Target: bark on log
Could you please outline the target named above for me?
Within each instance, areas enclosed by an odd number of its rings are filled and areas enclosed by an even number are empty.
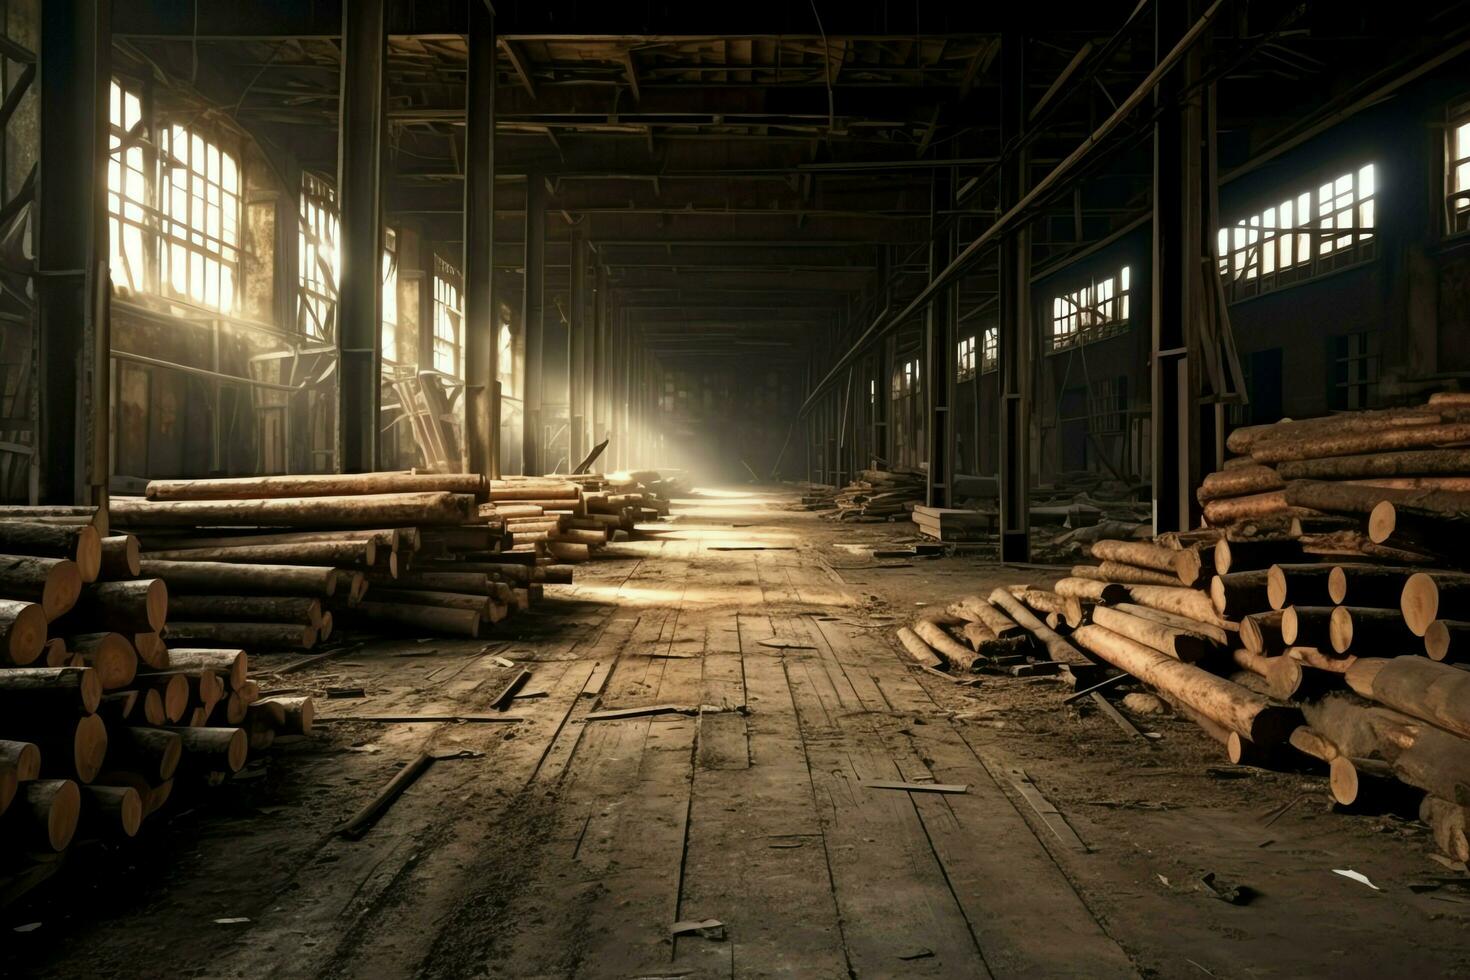
[[[427,630],[436,634],[474,638],[478,636],[482,617],[473,611],[396,603],[383,603],[365,600],[352,613],[372,623],[401,628]]]
[[[136,536],[123,534],[100,538],[100,568],[98,578],[102,580],[119,580],[135,578],[140,575],[141,548]]]
[[[1407,425],[1366,432],[1337,429],[1297,435],[1285,435],[1256,443],[1249,453],[1257,462],[1270,463],[1399,450],[1449,446],[1470,441],[1470,423],[1441,423],[1428,425]]]
[[[1351,653],[1358,655],[1413,649],[1421,642],[1407,627],[1401,615],[1392,610],[1343,606],[1335,606],[1332,611],[1329,622],[1329,636],[1332,649],[1339,654]]]
[[[1173,568],[1180,583],[1186,587],[1199,587],[1205,579],[1217,573],[1215,558],[1215,546],[1226,543],[1223,538],[1219,542],[1208,547],[1192,547],[1183,549],[1177,552]]]
[[[268,565],[320,566],[369,568],[378,562],[379,555],[376,541],[370,538],[357,541],[317,542],[293,544],[246,544],[224,547],[150,549],[144,553],[147,560],[196,562],[200,561]]]
[[[462,524],[471,522],[475,512],[473,495],[432,492],[249,500],[155,501],[124,497],[113,498],[110,505],[114,522],[125,527],[216,526],[251,525],[320,528],[339,527],[376,527],[404,525]]]
[[[1251,464],[1214,472],[1205,476],[1196,495],[1201,505],[1213,500],[1257,494],[1283,489],[1286,483],[1275,469],[1265,465]]]
[[[975,652],[952,638],[942,627],[931,621],[919,620],[911,627],[914,633],[946,660],[952,671],[966,673],[971,671],[980,658]]]
[[[1280,610],[1289,605],[1301,605],[1314,606],[1331,604],[1329,582],[1333,566],[1320,564],[1272,564],[1267,571],[1267,598],[1270,609]]]
[[[69,559],[0,555],[0,596],[39,602],[48,620],[54,620],[72,608],[80,594],[83,582],[77,564]]]
[[[1356,661],[1357,657],[1353,655],[1342,656],[1324,651],[1317,647],[1299,646],[1288,646],[1282,654],[1305,665],[1327,673],[1345,674]]]
[[[180,562],[143,560],[141,570],[142,575],[164,579],[172,594],[241,595],[332,596],[338,577],[333,569],[307,566],[269,565],[244,565],[215,562]]]
[[[1151,619],[1137,617],[1107,606],[1099,606],[1093,610],[1092,618],[1093,622],[1113,632],[1187,663],[1198,662],[1212,649],[1213,644],[1203,635],[1163,624]]]
[[[1134,585],[1129,587],[1130,597],[1134,603],[1218,627],[1223,625],[1223,621],[1214,607],[1210,596],[1201,591],[1174,586],[1170,587],[1150,585]]]
[[[1057,581],[1053,588],[1058,595],[1096,603],[1114,604],[1126,601],[1128,597],[1128,591],[1125,585],[1117,583],[1111,583],[1076,577],[1066,577]]]
[[[1324,762],[1329,763],[1340,754],[1336,746],[1319,732],[1307,725],[1302,725],[1293,731],[1289,739],[1290,744],[1301,753]]]
[[[579,543],[553,540],[547,543],[547,552],[555,558],[561,561],[579,562],[588,560],[590,556],[590,549],[588,545]]]
[[[95,714],[71,714],[35,712],[33,705],[32,710],[14,717],[7,724],[19,735],[36,744],[40,752],[41,774],[44,778],[74,779],[84,784],[93,781],[101,770],[108,748],[108,729],[102,718]]]
[[[1396,777],[1409,785],[1443,799],[1470,803],[1470,742],[1411,716],[1381,706],[1360,702],[1347,693],[1326,698],[1303,707],[1309,723],[1331,741],[1345,757],[1360,758],[1374,756],[1388,760]]]
[[[1414,636],[1423,637],[1431,622],[1441,617],[1442,612],[1470,609],[1470,573],[1440,572],[1418,572],[1408,577],[1402,588],[1400,606],[1403,620]]]
[[[1298,539],[1305,554],[1338,557],[1349,556],[1382,562],[1421,566],[1434,564],[1441,560],[1429,554],[1373,543],[1365,532],[1357,530],[1341,530],[1322,534],[1302,534]]]
[[[204,670],[213,671],[222,677],[231,689],[240,688],[248,679],[249,655],[243,649],[226,649],[181,647],[170,651],[170,671],[193,672]]]
[[[1230,636],[1225,630],[1214,624],[1202,622],[1174,613],[1130,602],[1117,603],[1115,609],[1136,617],[1150,620],[1171,627],[1203,636],[1210,643],[1218,647],[1224,647],[1230,644]]]
[[[123,730],[121,753],[145,764],[143,769],[152,779],[165,780],[172,778],[179,764],[182,754],[182,741],[178,733],[155,727],[129,726]]]
[[[18,808],[25,814],[26,842],[45,847],[56,852],[64,851],[74,837],[80,814],[80,789],[74,781],[64,780],[41,780],[25,784],[20,791],[23,801]]]
[[[1376,544],[1443,555],[1462,556],[1470,545],[1470,493],[1455,493],[1448,491],[1403,491],[1377,490],[1381,494],[1396,493],[1413,495],[1399,499],[1384,499],[1373,508],[1368,520],[1368,536]]]
[[[196,622],[170,623],[167,635],[172,642],[204,648],[214,647],[260,649],[310,650],[317,642],[317,631],[313,626],[290,623],[232,622]]]
[[[1104,562],[1111,561],[1147,568],[1166,573],[1172,577],[1175,573],[1175,560],[1178,552],[1147,542],[1111,540],[1101,540],[1092,544],[1090,549],[1092,557]]]
[[[574,502],[580,499],[582,492],[580,487],[574,483],[538,482],[511,482],[495,480],[490,483],[489,500],[494,503],[517,501],[541,501]]]
[[[973,619],[984,624],[1000,639],[1025,635],[1026,630],[985,598],[978,596],[967,596],[958,601]]]
[[[1203,505],[1203,516],[1209,525],[1219,527],[1249,520],[1256,521],[1293,515],[1293,510],[1287,502],[1285,491],[1278,490],[1257,494],[1212,500]]]
[[[1431,622],[1424,635],[1425,650],[1430,659],[1438,662],[1461,663],[1470,662],[1470,622],[1438,619]]]
[[[1265,692],[1271,697],[1281,700],[1289,700],[1296,695],[1301,686],[1303,678],[1303,669],[1300,663],[1289,658],[1278,656],[1267,657],[1245,649],[1231,650],[1232,661],[1238,666],[1263,680],[1265,684]]]
[[[100,679],[90,667],[68,667],[55,668],[15,668],[0,670],[0,703],[8,711],[31,710],[40,705],[72,705],[89,714],[95,712],[100,703],[103,691]]]
[[[1288,606],[1282,613],[1281,629],[1282,637],[1287,646],[1315,647],[1326,650],[1331,648],[1330,620],[1333,607],[1323,606]]]
[[[1291,538],[1280,538],[1240,541],[1235,541],[1225,538],[1214,545],[1214,565],[1216,574],[1264,569],[1276,564],[1300,561],[1302,553],[1299,542]]]
[[[1300,420],[1284,419],[1274,423],[1241,427],[1234,430],[1227,439],[1227,448],[1234,453],[1251,453],[1256,445],[1272,439],[1321,432],[1369,432],[1398,427],[1433,424],[1441,421],[1441,412],[1431,408],[1396,408],[1384,410],[1361,411]]]
[[[322,604],[319,599],[306,597],[246,596],[218,596],[197,595],[176,597],[170,601],[170,611],[177,619],[185,621],[211,621],[287,623],[320,626],[322,619]]]
[[[1357,693],[1465,738],[1470,738],[1470,672],[1418,656],[1400,656],[1392,658],[1358,658],[1346,675],[1349,686]]]
[[[1419,815],[1421,821],[1430,827],[1433,839],[1440,851],[1452,860],[1462,862],[1470,861],[1470,840],[1467,836],[1467,806],[1426,795],[1420,806]]]
[[[1071,628],[1083,625],[1083,609],[1080,600],[1075,597],[1064,597],[1057,593],[1025,586],[1012,586],[1007,589],[1029,608],[1036,612],[1057,614]]]
[[[1276,704],[1264,697],[1214,675],[1096,625],[1079,628],[1073,635],[1081,645],[1108,662],[1186,704],[1225,728],[1264,748],[1283,742],[1301,721],[1300,713],[1288,706]]]
[[[40,752],[35,744],[29,742],[0,740],[0,765],[13,771],[20,782],[27,782],[37,779],[40,774]]]
[[[144,813],[144,805],[141,797],[134,787],[97,785],[83,787],[84,811],[89,812],[88,823],[106,834],[116,829],[128,838],[135,837],[141,825]]]
[[[1176,573],[1159,571],[1114,561],[1104,561],[1097,569],[1096,573],[1102,581],[1128,585],[1151,585],[1165,587],[1177,587],[1180,583]],[[1073,576],[1077,575],[1078,567],[1074,567]]]
[[[1244,616],[1241,620],[1239,633],[1241,641],[1247,650],[1263,656],[1276,656],[1282,653],[1288,645],[1283,638],[1281,625],[1284,614],[1280,609],[1270,612],[1255,613]]]
[[[484,572],[415,571],[401,574],[399,578],[393,579],[381,573],[369,572],[366,579],[375,590],[380,587],[403,591],[407,590],[490,595],[491,578]]]
[[[990,602],[1010,617],[1015,623],[1029,632],[1047,651],[1052,661],[1072,665],[1090,665],[1091,661],[1072,645],[1038,619],[1021,603],[1004,588],[997,588],[991,593]]]
[[[0,553],[73,560],[84,582],[96,581],[101,559],[101,539],[95,528],[88,526],[66,526],[12,522],[0,522]]]
[[[63,620],[67,627],[76,628],[87,625],[126,633],[162,631],[168,618],[169,594],[165,581],[159,577],[121,581],[101,581],[85,587],[73,612]]]
[[[1289,483],[1284,493],[1290,505],[1334,514],[1369,515],[1382,500],[1409,495],[1413,492],[1372,487],[1355,484],[1300,480]]]
[[[1340,564],[1333,566],[1328,578],[1328,601],[1339,605],[1348,604],[1358,607],[1364,607],[1396,609],[1400,607],[1404,584],[1413,572],[1409,569],[1363,564]]]
[[[1460,476],[1417,476],[1415,477],[1385,477],[1347,481],[1350,485],[1364,486],[1382,489],[1440,491],[1463,493],[1470,492],[1470,477]]]
[[[201,764],[202,768],[217,769],[222,766],[230,772],[238,772],[244,765],[248,752],[248,736],[243,728],[216,728],[187,726],[165,729],[180,735],[186,760],[192,765]]]
[[[279,731],[280,734],[305,736],[311,734],[314,718],[314,706],[313,699],[309,697],[277,697],[257,702],[258,705],[279,705],[283,713],[283,724]]]
[[[467,610],[478,612],[484,617],[488,617],[490,600],[486,594],[466,594],[442,591],[379,589],[373,591],[373,601],[386,603],[414,605]]]
[[[147,499],[163,501],[246,500],[442,492],[468,495],[484,499],[488,482],[479,474],[453,474],[379,472],[359,474],[311,474],[211,479],[151,480],[145,491]]]
[[[1210,585],[1211,601],[1216,612],[1223,618],[1236,620],[1249,613],[1263,611],[1269,608],[1268,589],[1268,571],[1253,570],[1242,572],[1236,572],[1213,576]]]
[[[41,605],[23,600],[0,600],[0,665],[22,667],[35,664],[46,647],[48,627],[47,618]]]

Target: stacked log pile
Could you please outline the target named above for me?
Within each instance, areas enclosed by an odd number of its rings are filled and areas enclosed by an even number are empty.
[[[1012,617],[1030,636],[1032,650],[1059,661],[1075,652],[1142,682],[1222,744],[1232,762],[1325,772],[1334,802],[1351,809],[1416,808],[1446,855],[1461,862],[1470,859],[1465,830],[1470,794],[1470,674],[1457,665],[1470,664],[1470,572],[1462,549],[1470,516],[1470,433],[1459,412],[1470,411],[1470,395],[1437,396],[1424,408],[1367,412],[1237,430],[1227,444],[1241,455],[1207,478],[1198,492],[1209,526],[1146,540],[1096,540],[1087,547],[1092,559],[1044,590],[1019,587],[989,597],[1019,607]],[[966,627],[957,621],[976,600],[966,599],[921,633],[916,627],[902,638],[905,649],[936,653],[941,668],[972,670],[976,665],[941,649]]]
[[[841,522],[873,523],[908,519],[913,506],[923,503],[926,491],[924,474],[916,472],[876,470],[867,469],[860,471],[859,478],[831,495],[831,506],[836,508],[835,514],[827,515]]]
[[[261,699],[243,650],[207,649],[164,642],[171,602],[166,583],[141,569],[137,540],[127,535],[99,535],[104,519],[91,509],[68,515],[39,511],[50,522],[25,521],[26,512],[5,507],[0,524],[0,612],[0,823],[12,845],[0,859],[0,876],[20,870],[38,854],[62,852],[76,839],[134,837],[147,818],[167,804],[176,787],[218,783],[244,767],[250,752],[267,749],[278,734],[307,734],[311,720],[310,699]]]

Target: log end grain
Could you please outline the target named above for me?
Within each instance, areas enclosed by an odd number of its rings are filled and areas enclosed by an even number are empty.
[[[1433,576],[1422,572],[1411,575],[1405,582],[1401,596],[1401,608],[1405,623],[1416,636],[1424,636],[1429,624],[1438,618],[1439,592],[1437,584]]]
[[[1333,567],[1329,573],[1328,582],[1328,592],[1330,600],[1335,604],[1343,604],[1346,600],[1348,588],[1348,574],[1341,565]]]
[[[7,766],[13,769],[19,781],[26,782],[37,779],[40,773],[41,759],[39,748],[34,743],[14,741],[0,741],[0,766]]]
[[[1424,634],[1425,650],[1430,659],[1440,662],[1463,662],[1466,658],[1466,647],[1470,645],[1470,623],[1438,619],[1430,623]]]
[[[77,565],[81,581],[85,583],[95,582],[100,575],[102,559],[102,540],[95,527],[89,526],[79,527],[73,558]]]
[[[1280,610],[1286,606],[1287,596],[1287,576],[1279,564],[1272,564],[1267,572],[1267,596],[1270,607],[1274,610]]]
[[[81,799],[79,786],[73,780],[43,780],[27,784],[23,792],[34,819],[46,843],[53,851],[60,852],[69,845],[75,833],[80,815]]]
[[[84,783],[90,783],[100,773],[106,757],[108,742],[107,730],[101,718],[94,714],[81,719],[76,726],[73,742],[73,761],[77,778]]]
[[[1345,673],[1348,685],[1360,696],[1373,699],[1374,684],[1378,675],[1390,661],[1386,658],[1376,658],[1358,657]]]
[[[1329,641],[1335,653],[1342,654],[1348,652],[1352,646],[1354,631],[1354,622],[1350,607],[1340,605],[1333,608],[1329,620]]]
[[[1295,607],[1289,606],[1282,611],[1281,630],[1283,642],[1288,647],[1296,645],[1300,629],[1300,619]]]
[[[0,603],[0,626],[5,628],[4,640],[8,662],[15,666],[26,666],[35,662],[46,648],[48,623],[43,606],[33,603],[7,600]]]

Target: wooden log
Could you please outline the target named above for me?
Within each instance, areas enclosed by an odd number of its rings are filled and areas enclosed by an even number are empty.
[[[543,582],[547,584],[572,584],[574,580],[573,565],[551,565],[540,568]]]
[[[1278,656],[1267,657],[1244,649],[1231,650],[1231,659],[1234,664],[1265,681],[1265,692],[1271,697],[1281,700],[1289,700],[1295,696],[1302,684],[1303,670],[1300,663],[1289,658]]]
[[[62,622],[70,630],[89,624],[92,629],[102,628],[131,634],[137,632],[161,632],[167,620],[169,605],[168,587],[161,577],[120,581],[101,581],[85,587],[75,608]]]
[[[43,651],[43,657],[34,662],[34,666],[60,667],[72,665],[73,655],[66,647],[66,641],[59,637],[52,637],[46,641]]]
[[[1075,647],[1038,619],[1018,600],[1003,588],[997,588],[990,594],[989,601],[1012,619],[1015,623],[1029,632],[1047,651],[1052,661],[1072,666],[1090,666],[1092,662]]]
[[[124,754],[144,763],[144,771],[154,778],[164,780],[172,778],[180,762],[183,748],[181,737],[175,732],[155,727],[130,726],[124,729],[121,748]]]
[[[1321,534],[1303,534],[1298,539],[1304,554],[1331,556],[1335,558],[1350,557],[1369,559],[1374,561],[1410,565],[1432,565],[1440,560],[1429,554],[1373,543],[1365,532],[1354,530],[1342,530]]]
[[[311,697],[275,697],[258,702],[257,705],[277,706],[281,709],[283,720],[278,734],[307,736],[311,734],[314,718],[314,705]]]
[[[0,740],[0,767],[11,769],[20,782],[29,782],[40,776],[40,752],[36,745],[29,742]]]
[[[1316,647],[1322,649],[1331,649],[1330,619],[1333,607],[1321,606],[1290,606],[1282,611],[1281,629],[1282,639],[1288,647],[1295,646]]]
[[[0,817],[8,810],[17,793],[20,784],[15,769],[0,763]]]
[[[108,750],[108,729],[102,718],[95,714],[65,716],[58,713],[46,715],[33,712],[15,717],[7,726],[14,724],[16,732],[37,745],[40,752],[41,775],[46,778],[68,778],[84,784],[92,782],[101,770]]]
[[[957,603],[966,610],[962,615],[984,624],[1000,639],[1026,635],[1026,630],[985,598],[978,596],[966,596]]]
[[[1359,607],[1388,608],[1399,609],[1404,584],[1413,572],[1409,569],[1363,564],[1341,564],[1332,566],[1328,581],[1328,600],[1334,604],[1348,604]]]
[[[1424,634],[1425,653],[1430,659],[1438,662],[1461,663],[1470,663],[1470,622],[1440,619],[1436,619],[1430,623]]]
[[[1203,635],[1163,624],[1154,620],[1135,616],[1111,607],[1099,606],[1093,610],[1092,621],[1116,634],[1123,636],[1182,661],[1192,663],[1202,659],[1214,645]]]
[[[1420,656],[1401,656],[1390,658],[1369,658],[1360,656],[1346,674],[1348,684],[1357,693],[1465,738],[1470,738],[1470,673],[1446,664],[1437,663]]]
[[[1417,476],[1415,477],[1386,477],[1346,481],[1352,484],[1383,489],[1410,490],[1432,490],[1462,493],[1470,492],[1470,477],[1462,476]]]
[[[1224,647],[1230,644],[1230,635],[1223,629],[1218,626],[1188,618],[1174,613],[1130,602],[1117,603],[1115,608],[1134,617],[1146,619],[1174,628],[1202,636],[1210,643],[1218,647]]]
[[[1250,652],[1264,656],[1275,656],[1281,654],[1288,645],[1283,638],[1281,625],[1285,613],[1279,609],[1268,612],[1248,614],[1241,619],[1239,633],[1242,644]]]
[[[1274,564],[1298,561],[1302,554],[1299,542],[1292,538],[1270,538],[1240,541],[1233,541],[1224,537],[1214,545],[1214,565],[1216,574],[1264,569]]]
[[[1268,594],[1268,571],[1253,570],[1213,576],[1210,585],[1210,597],[1214,608],[1221,617],[1228,619],[1238,619],[1245,615],[1270,608]]]
[[[165,729],[180,735],[185,759],[191,765],[202,768],[215,769],[222,767],[230,773],[238,772],[245,764],[248,752],[248,735],[243,728],[215,728],[190,726]]]
[[[157,501],[115,496],[110,503],[112,518],[118,525],[137,528],[181,526],[216,526],[249,525],[317,528],[342,527],[376,527],[406,525],[467,524],[475,514],[473,495],[436,492],[268,499],[183,501]]]
[[[547,552],[560,561],[584,561],[590,559],[590,550],[588,544],[554,540],[547,542]]]
[[[248,679],[249,657],[244,649],[226,649],[183,647],[170,650],[170,670],[183,672],[212,671],[218,674],[232,690],[244,685]]]
[[[95,528],[89,525],[75,526],[48,525],[40,523],[0,522],[0,554],[8,554],[72,560],[76,565],[83,582],[95,581],[99,571],[101,556],[101,539]]]
[[[58,852],[65,850],[73,838],[79,821],[81,801],[80,789],[74,781],[62,779],[47,779],[27,783],[21,788],[20,795],[22,802],[18,808],[26,817],[26,842]]]
[[[91,667],[73,667],[47,668],[27,667],[0,670],[0,705],[11,711],[31,708],[39,704],[72,705],[87,713],[95,712],[100,703],[103,691],[100,679]]]
[[[1008,591],[1033,611],[1044,613],[1055,613],[1070,627],[1075,628],[1083,623],[1083,609],[1080,600],[1074,597],[1066,597],[1054,592],[1023,586],[1009,586]]]
[[[1197,546],[1182,549],[1177,552],[1174,564],[1175,573],[1181,585],[1188,587],[1198,587],[1209,577],[1216,573],[1214,544],[1209,547]],[[1224,544],[1223,538],[1215,544]]]
[[[1165,573],[1172,577],[1175,573],[1175,563],[1177,552],[1148,542],[1111,540],[1104,539],[1093,543],[1090,548],[1092,557],[1104,562],[1111,561],[1146,568]]]
[[[1255,521],[1284,516],[1291,516],[1292,510],[1286,499],[1285,491],[1270,491],[1263,493],[1211,500],[1203,505],[1203,516],[1209,525],[1219,527],[1243,521]]]
[[[132,535],[123,534],[100,538],[100,563],[98,579],[108,581],[129,579],[138,577],[140,573],[141,551],[138,539]]]
[[[1355,758],[1340,754],[1329,763],[1329,784],[1332,797],[1341,806],[1374,811],[1393,809],[1412,793],[1397,782],[1392,766],[1380,760]]]
[[[1289,605],[1300,605],[1313,606],[1330,604],[1329,581],[1333,566],[1322,564],[1272,564],[1267,571],[1267,600],[1271,609],[1280,610]]]
[[[1298,646],[1289,646],[1283,651],[1284,655],[1314,669],[1328,673],[1345,674],[1357,658],[1353,655],[1338,655],[1316,647]]]
[[[150,549],[144,554],[147,560],[196,562],[201,561],[264,565],[355,567],[369,568],[378,561],[378,546],[373,538],[363,540],[282,544],[244,544],[225,547]]]
[[[170,612],[178,619],[186,621],[207,621],[287,623],[320,626],[322,619],[322,604],[320,599],[308,597],[246,596],[215,596],[200,595],[178,597],[170,601]]]
[[[498,505],[502,502],[519,501],[578,501],[582,493],[581,488],[574,483],[560,482],[515,482],[492,480],[489,489],[489,499]]]
[[[373,601],[378,602],[428,606],[477,611],[484,617],[488,617],[491,600],[484,594],[472,594],[418,590],[379,589],[373,591]]]
[[[1423,637],[1430,623],[1441,617],[1441,610],[1448,611],[1470,609],[1470,574],[1445,572],[1418,572],[1408,577],[1402,588],[1400,606],[1403,620],[1414,636]]]
[[[1087,625],[1072,634],[1080,644],[1104,660],[1177,699],[1223,727],[1240,735],[1261,748],[1282,743],[1302,720],[1299,712],[1186,663],[1097,625]]]
[[[309,474],[150,481],[145,491],[148,500],[239,500],[445,492],[484,498],[488,482],[478,474],[385,472],[357,474]]]
[[[1329,763],[1340,754],[1336,746],[1319,732],[1307,725],[1302,725],[1294,729],[1289,739],[1290,745],[1303,754],[1322,762]]]
[[[1282,489],[1286,483],[1273,467],[1256,464],[1252,461],[1243,465],[1207,474],[1196,494],[1201,505],[1213,500],[1263,493]]]
[[[364,601],[352,613],[371,623],[407,629],[422,629],[439,635],[478,637],[482,617],[480,613],[469,610],[444,608],[431,606]]]
[[[306,566],[236,564],[220,562],[184,562],[143,560],[140,573],[150,578],[161,578],[166,582],[171,595],[242,595],[331,596],[336,588],[337,574],[334,569]]]
[[[48,624],[42,605],[24,600],[0,600],[0,666],[24,667],[37,663],[46,647]]]
[[[1055,582],[1053,589],[1059,596],[1070,597],[1095,603],[1115,604],[1126,601],[1128,597],[1128,591],[1125,585],[1075,577],[1065,577]]]
[[[369,581],[364,573],[344,570],[334,570],[334,593],[340,600],[344,600],[349,607],[356,607],[365,596],[369,588]],[[386,576],[391,580],[393,576]]]
[[[1455,861],[1463,862],[1470,861],[1470,840],[1467,836],[1467,807],[1461,803],[1451,802],[1426,795],[1420,806],[1419,815],[1421,821],[1430,827],[1432,836],[1440,852]]]
[[[168,636],[171,641],[201,648],[227,648],[308,650],[315,646],[318,636],[316,627],[296,623],[228,622],[206,622],[192,621],[169,624]]]
[[[1384,499],[1373,508],[1368,521],[1368,537],[1376,544],[1443,555],[1462,556],[1470,542],[1470,493],[1452,493],[1448,491],[1399,491],[1379,490],[1375,493],[1412,493],[1412,497],[1398,500]]]
[[[953,639],[940,625],[930,620],[920,619],[911,626],[912,631],[945,660],[951,670],[970,673],[979,659],[978,655],[969,648]]]
[[[1331,740],[1343,755],[1352,758],[1371,756],[1389,761],[1393,776],[1408,785],[1443,799],[1463,800],[1470,792],[1470,742],[1414,717],[1381,706],[1356,701],[1350,694],[1330,696],[1304,706],[1309,723]]]
[[[1134,585],[1129,587],[1130,597],[1133,603],[1166,612],[1199,622],[1215,626],[1223,626],[1223,621],[1214,607],[1210,596],[1201,591],[1174,586]]]
[[[77,635],[68,638],[67,644],[70,649],[82,656],[87,666],[93,668],[104,691],[118,690],[132,684],[136,675],[139,663],[134,646],[128,638],[120,633],[107,632]]]
[[[1357,655],[1414,649],[1422,642],[1405,624],[1401,615],[1392,610],[1338,606],[1333,608],[1329,621],[1329,638],[1333,651],[1340,654],[1351,652]]]
[[[1470,392],[1450,391],[1432,393],[1427,400],[1427,408],[1431,410],[1445,410],[1449,409],[1460,410],[1470,406]]]
[[[140,662],[148,668],[155,670],[162,670],[167,668],[169,663],[167,647],[160,632],[146,631],[132,633],[132,642]]]
[[[1369,432],[1394,427],[1434,424],[1442,420],[1440,412],[1432,408],[1396,408],[1382,410],[1350,412],[1300,420],[1284,419],[1271,423],[1241,427],[1232,431],[1227,439],[1227,447],[1232,453],[1249,454],[1259,443],[1282,437],[1325,431]]]
[[[380,573],[369,573],[366,580],[373,585],[375,598],[379,586],[401,591],[423,591],[489,595],[491,579],[485,572],[416,571],[402,574],[396,581]]]
[[[1286,434],[1259,442],[1251,448],[1250,454],[1257,462],[1270,463],[1411,449],[1451,446],[1470,441],[1470,423],[1441,423],[1426,425],[1404,425],[1372,431],[1354,431],[1349,428],[1338,428],[1297,435]]]
[[[1097,574],[1102,581],[1128,585],[1150,585],[1168,587],[1174,587],[1180,584],[1177,574],[1171,571],[1167,573],[1137,566],[1111,561],[1104,561],[1097,569]],[[1074,567],[1072,574],[1077,577],[1079,567]]]
[[[1284,492],[1289,505],[1334,514],[1357,515],[1369,515],[1377,504],[1385,499],[1408,496],[1409,492],[1337,482],[1299,480],[1290,482]]]
[[[118,829],[125,837],[134,837],[140,829],[144,813],[144,804],[137,790],[128,786],[108,786],[92,784],[83,788],[83,798],[88,804],[86,808],[94,812],[97,818],[96,823],[101,827]]]
[[[40,602],[48,621],[54,620],[72,608],[80,594],[83,583],[78,565],[69,559],[0,555],[0,597]]]

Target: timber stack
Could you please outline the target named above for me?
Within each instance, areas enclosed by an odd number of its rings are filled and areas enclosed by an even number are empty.
[[[1470,515],[1470,425],[1457,420],[1470,410],[1470,394],[1437,395],[1423,408],[1365,412],[1237,430],[1227,444],[1241,455],[1205,480],[1199,491],[1208,526],[1145,540],[1100,539],[1085,545],[1093,563],[1077,565],[1048,590],[1016,586],[987,597],[1027,634],[1030,656],[1063,663],[1075,655],[1141,682],[1221,744],[1231,762],[1325,774],[1334,803],[1351,810],[1417,809],[1443,853],[1458,862],[1470,859],[1466,830],[1470,804],[1470,671],[1470,570],[1463,555]],[[1006,661],[985,658],[981,600],[971,596],[903,632],[902,647],[934,668],[988,670]]]
[[[77,839],[129,839],[180,790],[218,784],[243,768],[251,754],[267,750],[278,735],[308,735],[313,709],[309,698],[262,699],[244,651],[164,641],[173,602],[165,581],[144,571],[135,537],[110,532],[105,513],[92,508],[2,508],[0,512],[0,697],[0,823],[12,845],[0,859],[0,877],[20,873],[40,858],[65,851]]]
[[[873,523],[907,519],[914,505],[922,504],[925,498],[925,479],[922,473],[911,471],[891,471],[866,469],[860,471],[859,478],[833,494],[830,501],[836,512],[827,516],[842,522]]]

